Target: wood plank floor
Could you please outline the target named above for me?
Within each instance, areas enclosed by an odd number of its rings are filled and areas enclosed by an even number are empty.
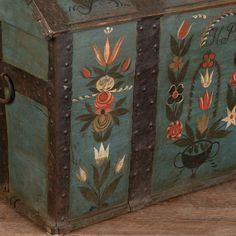
[[[236,180],[231,182],[214,187],[209,189],[179,197],[152,207],[147,208],[134,213],[129,214],[95,225],[86,228],[67,235],[70,236],[93,235],[140,235],[175,236],[200,236],[236,236]],[[5,204],[0,201],[0,236],[43,236],[47,234],[29,221],[16,213]]]

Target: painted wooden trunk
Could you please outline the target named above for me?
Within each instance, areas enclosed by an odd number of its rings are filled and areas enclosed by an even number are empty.
[[[236,1],[228,0],[201,1],[179,0],[174,1],[144,0],[16,0],[12,1],[0,0],[0,185],[1,197],[6,200],[17,210],[44,227],[52,234],[62,233],[113,217],[182,194],[193,191],[235,178],[236,174],[236,28]]]

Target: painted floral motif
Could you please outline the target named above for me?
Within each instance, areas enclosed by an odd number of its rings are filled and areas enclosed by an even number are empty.
[[[90,171],[89,171],[83,167],[79,167],[79,170],[77,176],[78,181],[80,185],[79,189],[83,197],[89,202],[93,204],[90,210],[98,210],[104,207],[108,206],[108,202],[107,202],[112,195],[115,191],[123,175],[122,172],[124,171],[126,159],[126,156],[118,158],[116,162],[114,167],[112,167],[111,162],[109,158],[110,152],[110,146],[105,147],[102,142],[98,150],[95,146],[94,149],[94,162],[96,163],[91,165]],[[90,179],[89,179],[92,174],[92,184]]]
[[[236,126],[236,106],[235,105],[233,109],[232,110],[232,112],[228,107],[227,110],[227,117],[222,120],[223,121],[227,123],[226,129],[228,128],[232,125]]]
[[[170,69],[175,72],[176,72],[182,68],[183,66],[183,59],[181,57],[175,56],[177,57],[174,57],[171,64],[170,65]]]
[[[222,121],[226,123],[226,129],[228,129],[231,125],[236,126],[236,93],[235,82],[236,72],[234,72],[230,79],[230,81],[228,85],[227,96],[227,117],[222,120]],[[235,68],[236,66],[236,54],[235,52],[234,62]]]
[[[186,20],[184,21],[183,21],[177,33],[177,39],[182,40],[183,40],[188,36],[190,32],[192,27],[192,23],[190,21]]]
[[[182,124],[180,121],[178,121],[170,123],[169,127],[167,129],[167,138],[172,140],[176,140],[180,138],[181,138],[183,129],[183,125]]]
[[[180,175],[185,168],[190,169],[192,173],[192,178],[196,175],[198,168],[208,160],[212,168],[216,170],[217,166],[214,160],[220,149],[220,143],[218,140],[223,139],[230,135],[231,131],[227,130],[231,125],[236,126],[236,93],[235,88],[236,82],[236,72],[233,72],[228,86],[227,99],[228,108],[227,109],[227,117],[223,119],[219,115],[220,92],[222,79],[221,67],[217,59],[216,53],[212,51],[208,51],[203,54],[202,60],[198,66],[194,74],[191,82],[189,98],[189,106],[186,123],[182,121],[183,105],[185,101],[184,94],[184,86],[185,78],[187,74],[190,61],[185,62],[185,56],[188,52],[193,38],[190,34],[193,24],[190,20],[184,20],[177,32],[177,40],[171,35],[170,45],[173,57],[168,69],[168,77],[171,84],[169,91],[169,95],[166,106],[166,115],[170,123],[166,130],[167,134],[167,139],[174,141],[174,145],[184,149],[184,151],[177,154],[174,160],[174,166],[180,169]],[[199,115],[194,117],[195,121],[193,121],[192,114],[196,106],[192,106],[198,103]],[[195,93],[203,95],[196,97]],[[182,165],[179,164],[181,156]],[[224,125],[222,122],[226,123],[226,130]],[[235,56],[235,67],[236,65],[236,54]]]
[[[231,86],[236,86],[236,70],[232,75],[230,81]]]
[[[206,69],[207,68],[211,68],[213,67],[215,63],[215,59],[216,57],[215,53],[209,52],[210,53],[206,53],[203,57],[203,59],[202,68]]]
[[[168,104],[171,105],[175,102],[177,102],[178,103],[183,101],[183,99],[184,99],[182,94],[184,90],[184,88],[183,84],[179,84],[176,88],[176,85],[172,85],[169,91],[169,95],[170,95],[168,100]]]
[[[213,79],[214,71],[212,71],[209,75],[209,69],[207,68],[205,73],[204,76],[201,72],[200,74],[201,78],[201,83],[203,88],[208,88],[211,84]]]
[[[104,30],[105,36],[105,42],[102,50],[94,43],[91,50],[97,62],[98,66],[84,66],[81,71],[81,77],[87,81],[87,87],[91,94],[72,99],[74,103],[83,103],[85,106],[86,113],[78,115],[77,119],[83,122],[81,130],[82,133],[91,128],[94,140],[99,144],[99,148],[93,146],[94,152],[94,163],[90,167],[80,166],[78,170],[77,177],[79,184],[79,190],[81,194],[86,200],[92,204],[91,210],[98,210],[107,206],[109,199],[115,192],[122,178],[126,163],[126,155],[117,158],[114,167],[110,159],[110,144],[106,145],[109,141],[114,125],[120,126],[120,117],[127,114],[129,110],[123,107],[126,102],[126,96],[116,100],[116,93],[128,92],[134,87],[126,83],[133,83],[131,76],[133,73],[129,72],[132,64],[132,60],[129,56],[121,61],[118,61],[121,53],[122,47],[125,42],[125,37],[120,37],[115,43],[113,48],[110,35],[115,29],[108,27]]]
[[[113,31],[113,28],[107,27],[104,31],[106,36],[103,51],[95,44],[92,45],[92,50],[95,56],[97,62],[100,67],[92,67],[84,66],[81,72],[82,77],[89,81],[87,85],[89,90],[92,92],[92,95],[85,96],[72,100],[75,102],[79,102],[86,99],[94,99],[93,106],[89,103],[85,101],[85,107],[88,113],[77,116],[79,117],[77,118],[85,123],[81,129],[81,133],[85,131],[92,125],[93,135],[96,142],[104,142],[108,140],[111,135],[112,131],[114,125],[120,126],[120,117],[125,115],[130,111],[122,106],[126,101],[126,97],[119,99],[121,100],[116,101],[115,94],[117,93],[126,92],[132,89],[132,85],[127,85],[122,87],[125,82],[127,83],[130,76],[129,70],[133,60],[130,57],[126,58],[120,63],[118,60],[123,45],[125,41],[124,37],[119,38],[112,49],[110,35]]]
[[[205,97],[199,97],[199,106],[202,111],[207,111],[211,107],[213,99],[213,91],[210,96],[208,92],[206,89],[204,96]]]
[[[193,36],[189,36],[192,27],[192,23],[189,21],[184,21],[179,28],[176,38],[173,36],[171,36],[171,50],[173,54],[173,57],[169,65],[168,72],[168,78],[171,84],[168,92],[169,96],[167,100],[166,111],[167,117],[170,123],[167,129],[167,138],[171,140],[176,140],[181,138],[183,126],[180,120],[182,115],[184,100],[183,91],[184,93],[184,87],[183,82],[187,74],[188,69],[190,60],[185,61],[185,56],[188,52],[190,48]]]

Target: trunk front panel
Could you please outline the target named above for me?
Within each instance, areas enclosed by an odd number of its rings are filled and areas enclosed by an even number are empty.
[[[74,34],[73,79],[72,133],[71,136],[71,203],[70,207],[72,216],[77,217],[89,213],[93,213],[103,209],[112,208],[116,206],[128,203],[129,169],[131,150],[132,114],[132,105],[134,76],[136,53],[136,22],[122,25],[96,29]]]
[[[236,37],[236,8],[222,8],[193,12],[186,14],[162,17],[161,24],[160,65],[158,98],[157,107],[157,143],[155,154],[153,177],[153,193],[164,197],[173,196],[178,192],[186,192],[201,186],[207,185],[214,178],[227,174],[229,175],[236,165],[235,153],[236,117],[236,60],[236,51],[235,47]]]

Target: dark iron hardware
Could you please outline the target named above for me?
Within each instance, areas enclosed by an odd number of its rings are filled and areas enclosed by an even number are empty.
[[[0,82],[3,86],[3,88],[5,84],[6,84],[8,91],[5,96],[5,98],[0,98],[0,103],[3,104],[8,104],[12,102],[14,100],[15,94],[14,86],[12,81],[9,76],[5,73],[2,73],[0,76]]]

